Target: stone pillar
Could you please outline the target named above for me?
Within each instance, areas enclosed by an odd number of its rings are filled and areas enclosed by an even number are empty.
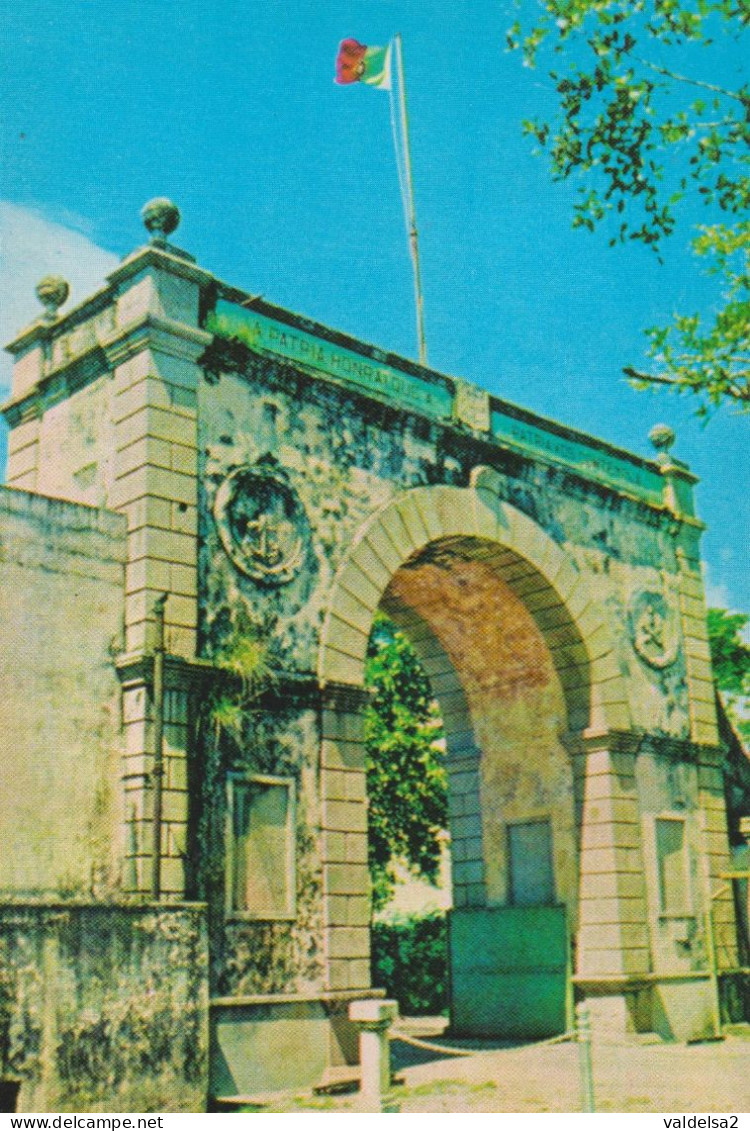
[[[676,434],[672,428],[664,424],[655,424],[649,432],[649,439],[657,453],[656,462],[664,479],[664,504],[677,516],[695,519],[694,493],[693,489],[698,479],[690,470],[687,464],[673,456],[671,451],[676,439]]]
[[[391,1000],[361,1000],[350,1003],[349,1018],[359,1025],[361,1080],[360,1094],[365,1110],[379,1113],[391,1084],[388,1030],[398,1015],[398,1003]]]
[[[122,684],[124,747],[123,779],[125,814],[123,854],[124,862],[124,886],[127,891],[149,891],[153,840],[153,785],[150,775],[154,752],[153,737],[152,665],[150,657],[120,661],[119,667]],[[178,665],[167,659],[163,738],[164,768],[162,801],[161,864],[162,891],[166,897],[178,898],[184,895],[185,883],[184,859],[187,842],[188,796],[187,765],[191,691],[189,675]]]
[[[705,899],[710,908],[719,970],[731,968],[738,963],[736,925],[732,892],[720,875],[731,868],[715,692],[709,645],[704,587],[701,569],[700,539],[704,526],[695,515],[693,488],[697,480],[685,464],[675,458],[670,450],[675,438],[671,428],[658,424],[649,435],[658,452],[657,459],[665,486],[665,503],[679,520],[676,542],[679,585],[679,610],[683,638],[689,702],[690,736],[697,749],[698,777],[698,803],[702,817]]]
[[[684,529],[676,552],[679,570],[679,605],[684,645],[686,674],[688,689],[691,738],[694,742],[714,747],[719,743],[714,684],[708,637],[707,618],[698,542],[699,533],[691,528]]]
[[[147,891],[153,814],[153,792],[150,774],[153,758],[152,652],[155,601],[165,593],[165,640],[167,656],[189,661],[195,657],[198,614],[197,583],[198,522],[197,393],[202,371],[198,363],[212,336],[199,328],[201,291],[211,279],[188,254],[168,244],[162,236],[175,228],[180,214],[168,201],[155,201],[143,209],[146,226],[157,233],[150,245],[133,253],[108,278],[114,312],[114,329],[103,345],[113,376],[112,409],[114,457],[110,505],[128,518],[128,558],[126,570],[125,645],[127,677],[124,681],[123,715],[126,738],[124,781],[126,816],[127,887]],[[166,897],[184,895],[184,857],[187,822],[186,750],[187,746],[188,694],[185,684],[168,679],[165,700],[165,776],[163,780],[162,887]]]
[[[108,344],[108,356],[114,371],[113,407],[115,460],[111,507],[127,514],[129,525],[129,558],[126,582],[126,649],[129,653],[149,648],[154,601],[161,592],[171,594],[165,612],[167,651],[190,659],[195,654],[197,615],[197,389],[201,373],[198,360],[212,338],[198,327],[200,284],[208,277],[188,260],[148,247],[124,262],[109,279],[115,289],[119,335]]]
[[[694,501],[694,487],[698,480],[685,463],[674,457],[670,452],[675,440],[675,432],[666,425],[655,425],[648,435],[657,452],[656,461],[664,481],[664,504],[677,518],[676,545],[675,549],[679,574],[679,610],[685,650],[686,675],[688,684],[691,737],[694,742],[716,745],[718,741],[715,695],[708,642],[704,588],[701,570],[700,538],[705,526],[696,516]]]
[[[320,786],[326,974],[326,988],[333,990],[367,989],[370,985],[369,942],[370,887],[367,851],[367,814],[363,722],[362,713],[369,694],[364,689],[330,682],[324,687],[322,700]]]
[[[719,972],[737,967],[739,963],[738,944],[738,933],[732,884],[721,877],[733,869],[728,834],[723,774],[721,767],[721,751],[717,748],[703,748],[699,756],[698,771],[698,796],[702,819],[703,850],[705,865],[706,901],[710,906],[716,961]]]
[[[486,906],[480,778],[481,753],[470,740],[470,749],[457,750],[449,737],[447,766],[453,902],[455,908]]]
[[[597,994],[590,1000],[593,1024],[623,1031],[630,1025],[625,994],[628,985],[651,970],[647,906],[635,770],[637,741],[604,733],[587,735],[575,756],[575,779],[580,818],[580,866],[579,911],[575,981],[589,994]]]

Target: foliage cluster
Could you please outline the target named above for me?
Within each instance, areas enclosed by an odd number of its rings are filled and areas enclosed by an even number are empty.
[[[437,878],[441,851],[441,832],[447,825],[447,787],[442,726],[428,680],[406,636],[380,613],[371,634],[367,659],[366,680],[373,693],[365,718],[369,812],[369,860],[375,908],[383,907],[393,890],[395,861],[402,859],[417,874],[434,882]]]
[[[717,689],[721,692],[729,715],[745,742],[750,742],[750,716],[746,709],[750,694],[750,647],[745,643],[740,634],[750,621],[750,615],[739,613],[731,613],[723,609],[711,608],[708,612],[708,628],[712,662]]]
[[[660,385],[697,395],[699,416],[726,401],[750,409],[750,279],[748,275],[750,180],[750,85],[732,82],[750,17],[747,0],[541,0],[540,5],[518,4],[528,19],[518,20],[508,32],[508,48],[521,51],[526,66],[543,65],[555,87],[558,108],[554,120],[526,120],[523,128],[548,152],[553,179],[580,181],[572,224],[592,231],[603,222],[609,228],[611,245],[637,240],[659,253],[662,241],[674,233],[679,215],[698,201],[705,205],[707,223],[695,229],[691,247],[718,279],[718,293],[713,322],[693,313],[675,314],[671,323],[646,330],[655,372],[646,374],[632,368],[624,370],[637,387]]]
[[[437,1015],[446,1010],[448,997],[447,986],[448,946],[447,920],[444,913],[437,912],[426,915],[415,915],[387,921],[377,921],[373,924],[371,937],[373,985],[385,989],[387,996],[398,1000],[401,1013],[408,1016]]]
[[[262,629],[250,622],[249,618],[240,616],[239,621],[224,640],[215,658],[216,665],[227,674],[227,679],[216,684],[211,690],[204,705],[212,722],[217,743],[222,732],[234,737],[236,741],[241,741],[246,725],[253,713],[255,704],[261,692],[273,682],[272,650]]]

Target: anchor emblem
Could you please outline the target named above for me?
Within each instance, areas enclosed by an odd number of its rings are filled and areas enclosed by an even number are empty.
[[[630,612],[630,631],[633,648],[641,659],[651,667],[657,670],[663,670],[674,663],[678,654],[678,638],[674,613],[667,603],[663,595],[657,592],[641,591],[633,600]]]
[[[288,528],[289,524],[278,522],[272,515],[265,513],[247,524],[243,544],[247,552],[255,560],[267,568],[274,568],[283,558],[281,540],[284,534],[284,525]]]
[[[282,583],[292,580],[304,561],[306,516],[299,499],[281,476],[254,467],[242,467],[230,473],[217,491],[214,513],[223,547],[235,566],[252,579],[269,583]]]

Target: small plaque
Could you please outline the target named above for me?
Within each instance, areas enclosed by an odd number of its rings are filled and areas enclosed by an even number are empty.
[[[454,417],[475,431],[484,432],[489,432],[491,427],[490,404],[489,392],[465,381],[457,381],[455,389]]]

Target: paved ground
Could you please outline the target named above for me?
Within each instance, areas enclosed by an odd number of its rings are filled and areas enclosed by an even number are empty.
[[[750,1042],[731,1036],[721,1043],[697,1045],[656,1044],[643,1046],[594,1045],[593,1062],[597,1110],[613,1112],[750,1112]],[[503,1049],[465,1058],[425,1063],[404,1069],[403,1111],[572,1112],[581,1110],[577,1046],[565,1045]]]
[[[577,1047],[571,1044],[496,1048],[465,1057],[433,1057],[396,1043],[392,1052],[403,1084],[393,1090],[397,1111],[406,1112],[573,1112],[581,1110]],[[750,1113],[750,1026],[727,1037],[723,1042],[687,1045],[654,1043],[645,1045],[594,1044],[593,1059],[597,1110],[605,1112],[723,1113]],[[356,1096],[307,1098],[297,1097],[294,1103],[274,1106],[273,1111],[357,1110]]]

